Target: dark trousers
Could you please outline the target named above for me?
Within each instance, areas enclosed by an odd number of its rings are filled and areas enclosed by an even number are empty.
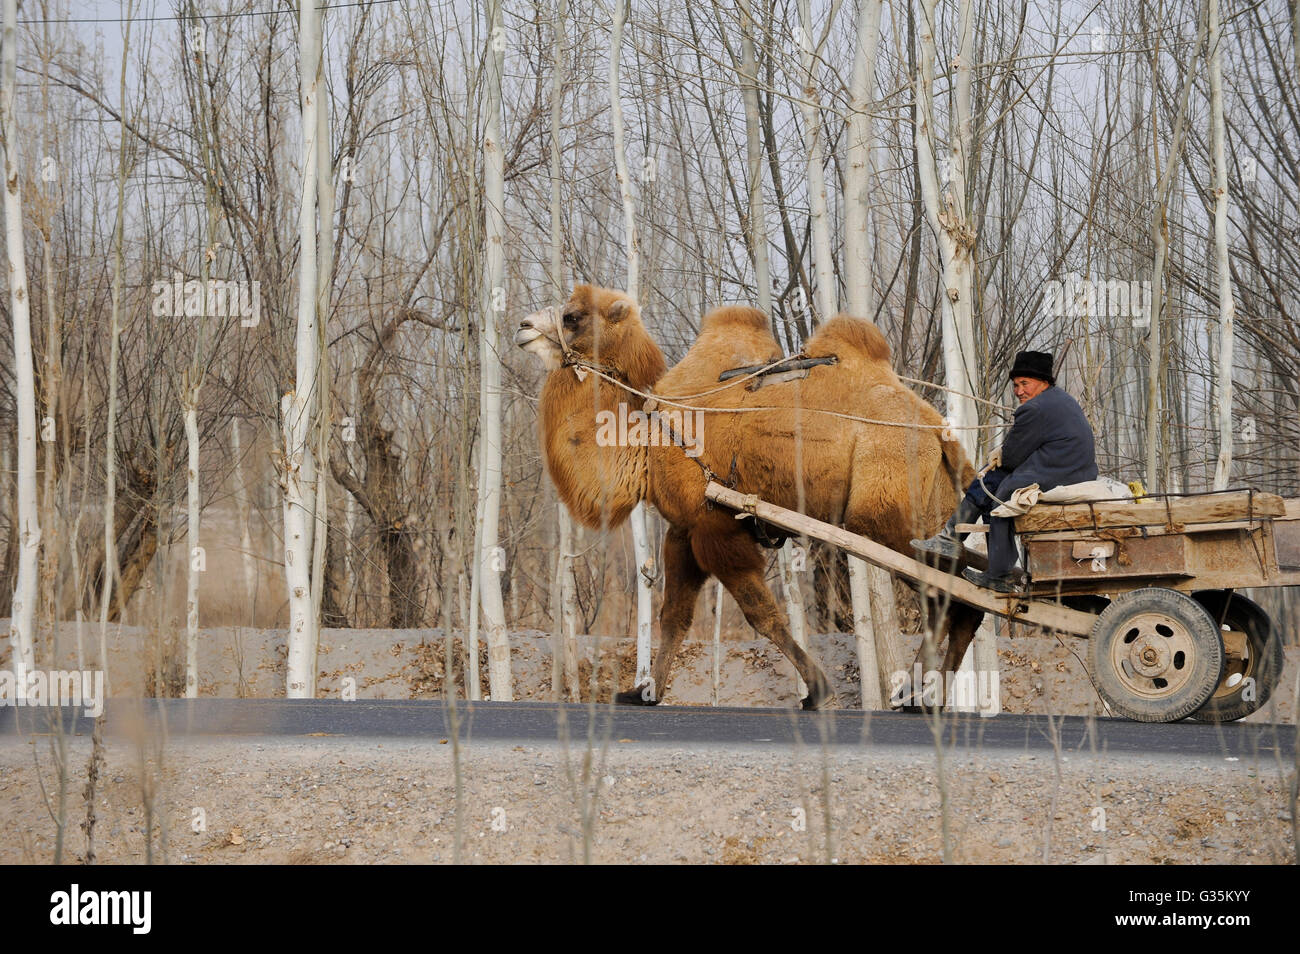
[[[1014,537],[1014,521],[1008,518],[991,517],[991,511],[1005,501],[1015,490],[1034,482],[1017,479],[1012,472],[1001,468],[995,468],[984,475],[982,479],[977,477],[967,489],[965,501],[989,524],[988,542],[989,576],[1004,576],[1017,564],[1018,554]],[[997,501],[990,494],[996,495]]]

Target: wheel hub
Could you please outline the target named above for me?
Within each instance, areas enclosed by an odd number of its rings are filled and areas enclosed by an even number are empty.
[[[1180,621],[1166,614],[1149,612],[1136,615],[1123,626],[1122,637],[1112,643],[1112,658],[1121,679],[1129,690],[1140,696],[1155,698],[1170,696],[1178,692],[1190,677],[1197,651],[1194,637]]]
[[[1162,676],[1170,666],[1171,654],[1165,640],[1158,635],[1145,634],[1135,639],[1128,654],[1129,662],[1137,673],[1145,677],[1152,678]]]

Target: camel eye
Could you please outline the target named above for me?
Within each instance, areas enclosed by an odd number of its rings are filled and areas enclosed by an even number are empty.
[[[579,322],[579,318],[578,314],[571,312],[565,312],[562,317],[563,325],[567,328],[576,328]]]

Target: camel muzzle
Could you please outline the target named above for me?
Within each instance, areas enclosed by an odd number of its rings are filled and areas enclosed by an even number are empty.
[[[516,332],[513,339],[516,346],[525,349],[538,338],[543,337],[543,333],[534,328],[526,326],[522,326]]]
[[[560,328],[556,324],[556,309],[549,307],[528,315],[521,320],[520,325],[513,338],[515,345],[523,350],[540,358],[548,371],[559,367],[563,350],[559,343]]]

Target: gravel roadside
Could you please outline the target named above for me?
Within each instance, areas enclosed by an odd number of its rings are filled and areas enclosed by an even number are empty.
[[[477,863],[550,863],[582,860],[585,846],[594,862],[691,863],[936,863],[944,860],[944,816],[934,750],[678,747],[611,742],[595,749],[586,786],[582,780],[586,747],[530,746],[480,742],[459,751],[462,792],[458,827],[452,746],[440,741],[245,738],[186,741],[154,754],[118,740],[107,744],[96,797],[95,847],[100,863],[143,863],[146,859],[146,788],[153,791],[152,860],[198,864],[435,863],[453,861],[459,828],[462,861]],[[1268,757],[1240,761],[1087,755],[1044,756],[989,753],[945,758],[949,860],[968,863],[1291,863],[1296,856],[1285,771]],[[58,784],[48,739],[0,739],[0,863],[51,863],[57,828],[42,796],[41,781],[53,801]],[[84,861],[85,782],[90,740],[70,741],[65,862]]]

